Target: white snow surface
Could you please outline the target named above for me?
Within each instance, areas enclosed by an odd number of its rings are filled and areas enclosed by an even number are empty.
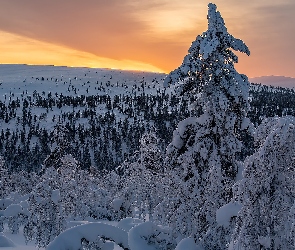
[[[136,226],[142,223],[143,223],[143,221],[139,219],[135,218],[133,218],[127,217],[129,218],[125,218],[120,221],[117,225],[117,227],[128,232],[131,229]]]
[[[59,204],[58,203],[60,199],[60,191],[58,190],[53,190],[51,195],[51,199],[55,204]]]
[[[194,243],[194,239],[190,238],[185,238],[180,241],[175,249],[176,250],[204,250],[204,248],[198,245],[196,245],[195,241]]]
[[[231,202],[223,206],[216,211],[216,220],[218,224],[223,226],[227,227],[230,225],[230,221],[232,217],[237,216],[238,213],[242,207],[242,205],[236,202]]]
[[[103,236],[107,238],[112,239],[116,244],[121,245],[126,248],[128,247],[128,239],[127,232],[114,226],[109,225],[102,223],[88,223],[90,224],[85,224],[68,229],[55,238],[55,240],[50,243],[45,250],[68,250],[66,249],[78,250],[81,246],[81,239],[85,238],[87,240],[92,242],[96,240],[98,236]]]
[[[21,213],[22,213],[22,206],[18,204],[12,204],[8,206],[4,211],[4,215],[5,217],[16,216]]]
[[[115,211],[119,211],[124,201],[124,200],[120,198],[117,198],[112,201],[112,205]]]
[[[14,202],[10,199],[0,199],[0,210],[5,210],[8,206],[12,204]]]
[[[53,97],[62,95],[76,97],[98,95],[107,95],[112,98],[116,95],[127,95],[133,96],[135,91],[139,94],[143,92],[141,87],[142,81],[146,83],[144,90],[145,94],[156,94],[157,90],[163,90],[163,81],[166,75],[161,73],[157,73],[137,71],[129,71],[106,69],[82,68],[67,67],[47,66],[11,65],[2,64],[0,67],[0,100],[7,104],[13,100],[20,100],[22,105],[22,99],[32,98],[35,92],[43,96],[47,96],[50,92]],[[48,112],[44,113],[44,109],[33,105],[30,111],[37,116],[41,127],[51,131],[57,122],[52,120],[61,110],[56,107],[52,107]],[[0,120],[0,125],[3,130],[8,129],[16,130],[19,126],[14,119],[6,123]],[[97,114],[103,114],[108,111],[104,105],[98,105],[95,110]],[[74,107],[62,106],[63,112],[81,111],[81,107],[72,108]],[[84,118],[79,118],[76,122],[88,127],[88,119]],[[115,109],[114,111],[117,120],[124,119],[124,115]],[[16,109],[16,116],[22,116],[22,107]],[[174,92],[173,88],[168,88],[165,93]]]
[[[15,245],[11,239],[7,238],[4,234],[5,233],[0,233],[0,248],[3,249],[1,248],[11,247],[15,247]]]
[[[153,245],[149,245],[147,241],[154,232],[155,228],[155,225],[151,222],[147,221],[149,222],[145,222],[137,226],[132,228],[129,232],[128,236],[129,244],[130,249],[135,250],[157,250],[157,247]]]

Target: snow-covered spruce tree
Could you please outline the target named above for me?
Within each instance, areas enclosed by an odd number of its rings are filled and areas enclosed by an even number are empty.
[[[61,160],[63,156],[69,153],[70,144],[69,141],[69,132],[67,128],[63,125],[60,123],[54,127],[52,139],[53,145],[53,147],[50,154],[48,155],[44,161],[43,166],[43,170],[42,168],[41,173],[45,172],[46,168],[51,167],[59,168],[62,165]]]
[[[167,148],[166,161],[171,177],[171,188],[161,208],[165,210],[165,220],[174,228],[174,232],[182,237],[192,235],[198,241],[205,236],[209,238],[210,232],[215,226],[215,214],[217,209],[232,199],[232,188],[238,169],[236,155],[241,150],[240,131],[249,127],[249,120],[246,116],[248,109],[248,93],[249,83],[247,77],[238,73],[233,66],[238,60],[232,49],[250,55],[248,48],[241,40],[235,38],[227,32],[223,19],[214,4],[210,3],[208,13],[208,30],[201,35],[198,35],[196,39],[192,44],[181,66],[169,74],[164,82],[164,87],[173,84],[178,84],[177,90],[180,95],[195,99],[194,107],[201,115],[197,117],[191,117],[180,122],[173,135],[173,140]],[[218,242],[213,241],[209,249],[219,249]]]
[[[84,185],[79,186],[76,179],[76,175],[79,164],[71,155],[66,155],[54,161],[52,166],[48,166],[44,169],[44,173],[41,177],[39,182],[32,191],[28,200],[29,206],[30,216],[27,223],[24,228],[24,235],[27,241],[36,241],[38,247],[45,247],[58,235],[65,229],[66,218],[71,219],[78,217],[83,213],[87,213],[84,203],[82,193],[89,194],[80,190],[81,189],[87,189]],[[58,161],[58,165],[54,164]]]
[[[276,117],[266,119],[257,129],[255,138],[260,148],[251,156],[246,159],[243,175],[244,178],[235,185],[235,194],[234,199],[243,205],[236,219],[236,224],[232,239],[232,249],[294,249],[294,240],[290,239],[291,228],[292,220],[288,217],[295,200],[295,117],[289,116],[280,118]]]
[[[289,237],[290,243],[293,247],[294,249],[295,247],[295,201],[294,203],[290,210],[289,217],[290,232]]]
[[[18,234],[20,226],[26,224],[27,220],[27,219],[30,214],[27,209],[28,203],[25,201],[23,201],[18,204],[13,204],[9,205],[3,212],[5,218],[6,216],[8,228],[11,234]]]
[[[150,132],[145,134],[144,134],[140,140],[140,161],[144,166],[146,169],[150,170],[150,171],[155,174],[164,172],[163,171],[163,156],[161,151],[159,148],[159,140],[156,134],[156,131],[154,127],[152,127]]]
[[[24,170],[22,170],[18,172],[12,172],[10,176],[10,183],[11,191],[19,193],[19,195],[25,195],[30,193],[36,184],[38,180],[38,177],[36,173],[34,172],[28,172]]]
[[[150,220],[152,220],[152,212],[154,208],[160,201],[158,192],[162,188],[158,186],[161,185],[161,173],[163,172],[162,161],[163,158],[160,150],[158,146],[158,139],[154,130],[150,132],[143,135],[140,141],[140,147],[139,151],[135,152],[129,160],[130,161],[125,161],[119,169],[122,174],[121,179],[122,190],[118,194],[114,204],[116,208],[121,214],[121,218],[131,215],[145,220],[148,214]],[[121,207],[118,206],[119,202],[122,203]],[[135,210],[137,214],[134,214]]]
[[[8,198],[7,197],[11,190],[10,184],[10,180],[8,170],[5,165],[5,163],[2,157],[0,157],[0,199]]]
[[[30,215],[27,223],[24,227],[24,234],[26,242],[31,241],[35,241],[38,247],[45,247],[58,235],[65,229],[65,219],[62,206],[60,200],[59,179],[57,171],[54,167],[48,167],[42,177],[42,181],[36,185],[31,194],[28,201],[29,203],[29,207]]]

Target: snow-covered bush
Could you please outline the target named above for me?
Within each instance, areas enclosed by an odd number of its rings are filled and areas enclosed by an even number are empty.
[[[160,227],[149,221],[147,221],[136,226],[131,229],[130,230],[128,234],[128,240],[129,248],[132,250],[140,249],[143,250],[154,250],[165,249],[167,250],[176,248],[175,247],[175,242],[171,240],[170,231],[166,228]]]
[[[48,245],[51,241],[65,229],[65,220],[63,208],[61,205],[60,200],[59,180],[57,170],[52,167],[46,170],[41,182],[35,187],[30,196],[28,200],[30,207],[29,205],[30,216],[27,223],[24,227],[24,235],[27,241],[36,241],[38,247],[44,247]]]
[[[239,249],[243,248],[250,249],[294,249],[294,243],[290,238],[291,224],[295,222],[290,220],[289,213],[294,203],[295,199],[295,118],[290,116],[280,118],[276,117],[267,119],[258,128],[256,137],[260,146],[256,153],[249,157],[245,161],[244,178],[235,185],[235,194],[234,199],[243,205],[238,215],[234,232],[232,238],[232,249]]]
[[[6,199],[11,190],[10,184],[10,180],[8,170],[5,165],[5,163],[1,156],[0,159],[0,199]]]
[[[291,246],[295,247],[295,201],[294,203],[290,210],[289,215],[289,220],[290,230],[290,234],[287,236],[289,236],[290,244]]]
[[[21,171],[13,172],[11,173],[10,178],[10,186],[11,192],[15,192],[23,196],[28,194],[32,191],[33,187],[37,184],[39,178],[35,172],[29,172],[22,170]]]
[[[107,191],[98,185],[98,178],[93,176],[88,172],[79,168],[79,162],[71,155],[65,155],[57,160],[58,164],[51,167],[44,168],[44,172],[40,181],[33,190],[29,198],[30,209],[31,215],[24,229],[24,233],[27,240],[35,240],[39,246],[43,247],[49,244],[55,236],[59,235],[66,228],[66,220],[84,220],[90,216],[93,219],[113,219],[110,215],[109,210],[111,200]]]
[[[143,135],[140,140],[140,162],[144,167],[146,169],[150,171],[155,174],[159,173],[163,173],[163,155],[160,149],[159,148],[159,139],[156,134],[155,128],[152,128],[150,132]]]
[[[145,220],[147,219],[152,220],[152,214],[154,209],[160,202],[161,196],[159,192],[162,188],[162,181],[161,183],[163,169],[161,153],[157,145],[158,141],[154,131],[144,135],[141,139],[141,145],[139,151],[135,152],[129,160],[125,162],[118,168],[122,175],[120,179],[121,186],[121,190],[119,190],[113,203],[115,206],[120,219],[127,217],[134,217]],[[120,206],[116,205],[120,201]]]
[[[7,221],[9,230],[12,234],[18,234],[20,226],[26,223],[27,221],[27,219],[30,214],[27,209],[27,203],[25,202],[23,202],[20,204],[12,204],[7,207],[4,211],[3,214]],[[21,204],[22,204],[24,205],[22,206]]]

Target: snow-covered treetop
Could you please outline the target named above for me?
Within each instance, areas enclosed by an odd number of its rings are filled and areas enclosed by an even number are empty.
[[[216,81],[215,77],[218,77],[220,82],[229,81],[233,83],[248,82],[247,77],[243,75],[238,74],[234,69],[233,63],[238,63],[238,58],[231,49],[250,55],[250,51],[243,41],[234,37],[228,33],[223,19],[219,11],[216,10],[216,5],[211,3],[208,6],[208,30],[201,35],[198,35],[196,39],[192,44],[188,51],[188,55],[186,55],[181,66],[169,74],[164,81],[165,88],[171,84],[179,83],[181,81],[187,81],[180,88],[180,94],[188,93],[195,89],[197,84],[200,87],[206,86],[209,81]]]

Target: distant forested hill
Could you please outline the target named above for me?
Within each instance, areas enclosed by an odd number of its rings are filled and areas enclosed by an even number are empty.
[[[160,146],[163,151],[171,140],[173,131],[178,122],[191,115],[189,110],[190,100],[177,97],[173,89],[165,89],[162,84],[165,75],[161,74],[141,72],[133,72],[105,69],[70,68],[46,66],[6,65],[0,65],[0,89],[2,94],[0,100],[0,152],[9,168],[14,171],[23,169],[37,171],[41,169],[41,165],[47,156],[55,153],[58,146],[57,134],[61,139],[65,150],[73,155],[81,164],[82,168],[88,169],[92,166],[100,170],[111,170],[119,165],[139,148],[139,141],[143,134],[150,131],[151,127],[155,128],[160,139]],[[259,125],[263,118],[277,115],[281,116],[295,113],[295,92],[291,89],[253,84],[250,89],[250,100],[251,108],[248,115],[255,126]],[[251,144],[251,138],[245,138],[246,146]],[[248,154],[246,148],[243,156]]]

